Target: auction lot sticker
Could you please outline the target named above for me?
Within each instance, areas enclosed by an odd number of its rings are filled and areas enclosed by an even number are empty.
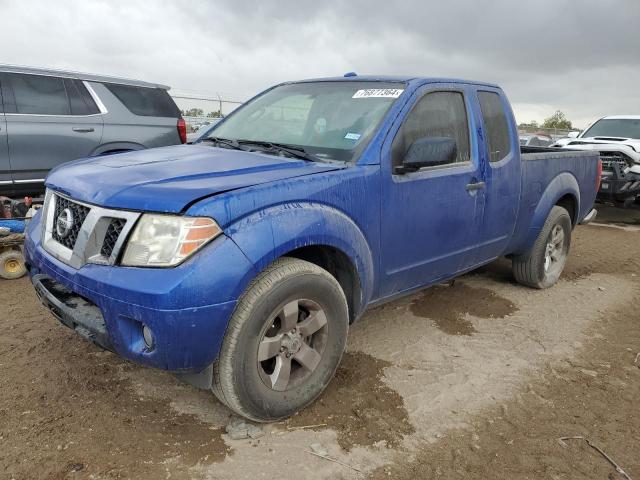
[[[361,89],[356,92],[351,98],[398,98],[405,89]]]

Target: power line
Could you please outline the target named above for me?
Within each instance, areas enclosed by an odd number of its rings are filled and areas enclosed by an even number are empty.
[[[232,100],[228,100],[217,98],[210,98],[196,97],[180,95],[170,95],[175,99],[193,100],[202,101],[219,102],[226,103],[237,104],[239,105],[244,103],[244,102]]]

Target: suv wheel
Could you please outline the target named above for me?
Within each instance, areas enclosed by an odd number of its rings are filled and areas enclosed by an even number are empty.
[[[291,258],[282,258],[273,263],[252,282],[240,299],[228,326],[218,360],[214,366],[213,391],[222,402],[237,413],[255,421],[273,421],[289,416],[313,402],[328,384],[333,376],[345,349],[348,327],[348,308],[344,293],[336,279],[325,270],[309,262]]]

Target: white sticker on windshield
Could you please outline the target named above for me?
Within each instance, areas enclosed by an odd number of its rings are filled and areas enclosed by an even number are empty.
[[[350,140],[359,140],[361,136],[361,134],[357,133],[347,133],[344,138]]]
[[[401,95],[404,90],[402,89],[361,89],[356,92],[351,98],[397,98]]]

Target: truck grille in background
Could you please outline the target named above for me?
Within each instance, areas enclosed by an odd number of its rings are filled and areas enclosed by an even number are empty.
[[[613,164],[617,163],[621,171],[633,164],[633,160],[629,157],[623,153],[619,152],[605,151],[600,151],[600,157],[602,162],[602,166],[604,171],[613,171]]]
[[[126,223],[125,219],[116,218],[112,218],[110,223],[107,229],[103,243],[101,249],[101,255],[107,258],[109,258],[111,255],[117,242],[122,230]]]
[[[55,210],[53,218],[53,222],[52,237],[59,243],[69,249],[73,250],[83,223],[87,216],[90,210],[88,207],[78,204],[61,197],[57,197],[55,206]],[[56,227],[57,223],[60,216],[67,208],[72,212],[74,221],[70,231],[67,235],[63,237],[59,236]]]

